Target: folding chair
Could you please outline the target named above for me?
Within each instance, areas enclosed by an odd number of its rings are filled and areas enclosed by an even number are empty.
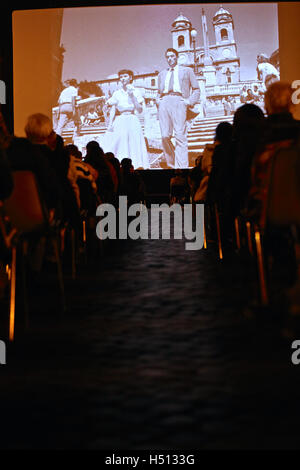
[[[223,258],[222,240],[221,235],[220,217],[218,207],[216,203],[214,205],[215,218],[216,222],[217,233],[218,243],[219,259],[222,260]]]
[[[10,245],[12,253],[11,268],[10,314],[9,321],[9,340],[14,341],[15,317],[16,289],[17,263],[17,248],[20,243],[22,244],[33,236],[40,237],[44,236],[51,240],[57,266],[57,273],[63,311],[65,308],[65,303],[64,286],[59,252],[58,239],[58,235],[56,229],[50,225],[48,212],[43,203],[35,176],[31,171],[13,171],[14,188],[10,197],[4,201],[3,206],[4,213],[8,218],[14,234],[12,238],[11,233],[7,235],[6,241]],[[22,250],[22,261],[24,261],[24,253]]]
[[[184,203],[187,196],[186,190],[185,186],[181,185],[172,185],[170,191],[170,204],[178,203],[180,204]]]
[[[258,227],[255,227],[254,233],[255,237],[256,250],[257,260],[258,272],[260,289],[261,301],[263,306],[267,306],[269,302],[268,295],[266,277],[266,273],[263,253],[262,238],[261,232],[260,231]]]
[[[240,221],[238,215],[235,219],[234,223],[235,225],[236,243],[237,250],[240,251],[241,247],[241,243],[240,226]]]

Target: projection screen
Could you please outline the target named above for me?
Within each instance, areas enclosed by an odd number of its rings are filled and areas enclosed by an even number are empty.
[[[52,116],[54,129],[61,135],[66,143],[74,143],[85,156],[85,145],[92,140],[97,140],[105,152],[111,151],[119,158],[132,158],[134,168],[157,169],[170,167],[166,155],[166,145],[175,147],[174,168],[194,167],[195,158],[203,151],[205,144],[213,141],[216,125],[223,120],[232,122],[234,111],[244,103],[254,103],[264,109],[263,95],[267,85],[280,77],[277,3],[211,4],[175,4],[89,7],[17,11],[13,12],[14,108],[15,135],[24,135],[25,117],[34,112],[42,112]],[[174,69],[173,88],[167,88],[168,64],[165,53],[168,48],[174,49],[178,67]],[[133,71],[133,81],[124,87],[117,73],[123,70]],[[189,98],[198,86],[196,102]],[[166,143],[167,134],[171,139]],[[139,105],[133,104],[134,98]]]

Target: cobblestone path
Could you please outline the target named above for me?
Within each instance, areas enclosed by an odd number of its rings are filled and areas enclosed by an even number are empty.
[[[186,251],[181,240],[144,240],[111,243],[110,251],[95,268],[80,267],[77,280],[67,282],[69,311],[61,319],[51,302],[55,291],[54,279],[51,292],[42,285],[32,301],[35,307],[30,319],[31,329],[26,332],[17,330],[16,342],[7,349],[7,365],[0,366],[1,382],[1,403],[0,408],[2,432],[0,448],[55,449],[178,449],[283,449],[299,447],[299,370],[291,362],[291,340],[283,339],[275,312],[247,314],[255,293],[254,273],[246,270],[241,258],[230,252],[222,263],[217,259],[215,246],[209,246],[208,250]]]

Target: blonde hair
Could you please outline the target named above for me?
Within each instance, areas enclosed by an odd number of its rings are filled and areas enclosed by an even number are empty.
[[[36,113],[29,116],[24,130],[28,139],[35,144],[39,144],[44,143],[49,136],[53,130],[52,122],[49,117],[45,115],[40,113]]]
[[[270,85],[265,93],[265,104],[266,110],[269,115],[284,112],[290,112],[291,108],[293,104],[292,99],[293,90],[289,82],[280,81],[276,81]]]

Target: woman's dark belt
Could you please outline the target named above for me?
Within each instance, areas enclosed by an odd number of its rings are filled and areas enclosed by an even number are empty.
[[[167,95],[171,95],[180,96],[182,97],[182,93],[176,92],[170,91],[172,92],[164,93],[163,92],[162,97]]]
[[[125,110],[127,111],[119,111],[120,114],[125,114],[126,115],[131,114],[135,114],[133,109],[132,111],[129,110]]]

